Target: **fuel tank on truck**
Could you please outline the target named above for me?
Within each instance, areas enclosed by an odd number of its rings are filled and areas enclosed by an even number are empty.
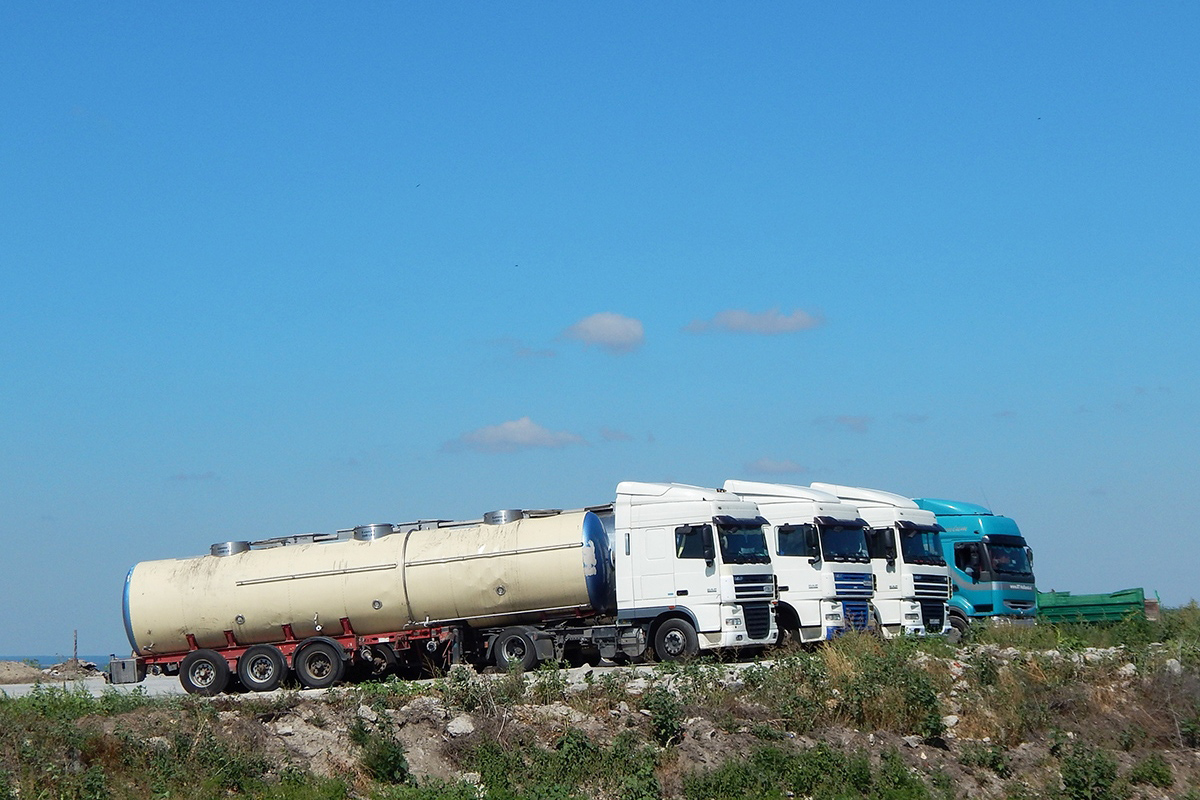
[[[134,651],[144,655],[189,650],[188,633],[201,648],[227,646],[227,630],[238,644],[282,641],[284,625],[291,625],[295,638],[341,633],[340,619],[347,618],[355,634],[370,635],[425,625],[463,621],[472,626],[483,627],[611,611],[615,604],[615,587],[606,532],[599,518],[590,511],[573,511],[502,522],[401,530],[368,538],[267,547],[213,548],[224,555],[143,562],[132,567],[125,582],[124,613],[127,632]]]

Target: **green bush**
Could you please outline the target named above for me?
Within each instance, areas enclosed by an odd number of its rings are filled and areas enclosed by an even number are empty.
[[[668,688],[662,685],[652,686],[645,694],[642,703],[650,713],[651,726],[654,738],[660,746],[667,747],[683,735],[682,725],[683,707],[678,697]]]
[[[1155,753],[1139,762],[1130,769],[1126,777],[1129,783],[1136,785],[1142,784],[1155,786],[1161,788],[1170,788],[1174,783],[1174,776],[1170,766],[1162,755]]]
[[[964,745],[959,761],[966,766],[987,768],[1001,778],[1008,778],[1011,773],[1011,766],[1007,755],[1003,747],[996,745],[989,745],[979,742],[971,742]]]
[[[1062,757],[1061,772],[1064,791],[1069,800],[1118,800],[1118,795],[1114,790],[1117,772],[1116,762],[1106,753],[1093,746],[1078,742],[1067,748]]]
[[[687,774],[684,779],[684,795],[691,800],[724,800],[728,798],[767,799],[790,797],[809,797],[815,800],[848,800],[852,798],[870,798],[882,800],[927,800],[931,794],[920,778],[909,770],[894,750],[883,752],[879,768],[872,770],[869,759],[864,752],[844,753],[821,744],[809,750],[792,750],[771,746],[758,747],[745,759],[731,759],[712,771]]]
[[[387,784],[400,784],[408,782],[410,777],[409,768],[403,745],[393,737],[384,733],[368,729],[361,721],[357,721],[350,729],[351,740],[361,748],[360,762],[367,773],[376,781]]]

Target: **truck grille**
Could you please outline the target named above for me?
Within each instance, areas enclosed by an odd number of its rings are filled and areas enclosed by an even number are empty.
[[[870,598],[873,593],[873,582],[871,573],[834,573],[836,597],[841,598],[853,597]]]
[[[867,601],[863,600],[842,600],[843,612],[846,624],[856,630],[862,631],[867,629],[870,613]]]
[[[769,603],[742,603],[741,606],[746,625],[747,632],[752,638],[762,639],[769,635],[770,629],[771,608]]]
[[[752,599],[757,598],[774,599],[774,579],[772,574],[747,574],[733,576],[735,591],[735,597],[739,599]]]
[[[949,597],[949,581],[947,576],[935,575],[913,574],[915,596],[919,598],[932,598],[945,599]]]
[[[947,618],[946,613],[946,603],[937,601],[923,600],[920,602],[922,621],[927,632],[932,633],[940,633]]]

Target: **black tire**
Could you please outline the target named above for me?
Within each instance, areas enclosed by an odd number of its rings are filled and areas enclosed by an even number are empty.
[[[495,639],[492,645],[492,653],[494,662],[498,668],[507,671],[514,665],[519,665],[522,671],[529,671],[537,666],[538,659],[534,644],[527,632],[520,628],[508,628],[501,632]]]
[[[327,688],[338,682],[344,676],[345,666],[338,648],[330,642],[321,640],[310,640],[299,647],[293,657],[293,665],[297,679],[304,688],[310,689]]]
[[[968,620],[956,614],[951,614],[949,618],[951,629],[947,634],[947,640],[953,644],[958,644],[966,635],[970,625]]]
[[[699,651],[698,638],[695,629],[688,621],[676,618],[666,620],[660,625],[655,633],[654,640],[655,653],[660,661],[677,661],[694,657]]]
[[[780,604],[776,611],[777,636],[775,645],[779,647],[786,647],[795,645],[801,642],[800,625],[798,616],[792,607]]]
[[[287,673],[286,662],[279,648],[266,644],[259,644],[249,648],[237,662],[237,678],[247,690],[258,692],[271,691],[279,687]]]
[[[230,669],[224,657],[210,649],[202,649],[190,653],[184,658],[180,666],[180,683],[188,693],[209,697],[223,693],[229,685],[231,676]]]
[[[365,656],[363,651],[359,651],[359,672],[364,679],[377,679],[395,673],[397,669],[398,660],[395,652],[388,643],[379,643],[365,648],[370,657]]]

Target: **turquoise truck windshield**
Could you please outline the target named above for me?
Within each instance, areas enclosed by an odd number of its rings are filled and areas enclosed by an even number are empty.
[[[761,526],[748,523],[744,525],[736,524],[717,524],[717,533],[723,561],[727,563],[770,563],[765,534]]]
[[[1032,578],[1033,572],[1029,557],[1029,551],[1023,539],[1016,536],[989,536],[987,543],[987,550],[993,572],[999,574],[1028,577]]]
[[[866,542],[865,529],[861,527],[835,526],[820,525],[819,529],[823,554],[826,559],[832,561],[859,561],[865,563],[870,561]]]
[[[899,533],[900,548],[904,562],[912,564],[939,565],[945,564],[938,532],[933,530],[907,529],[901,529]]]

